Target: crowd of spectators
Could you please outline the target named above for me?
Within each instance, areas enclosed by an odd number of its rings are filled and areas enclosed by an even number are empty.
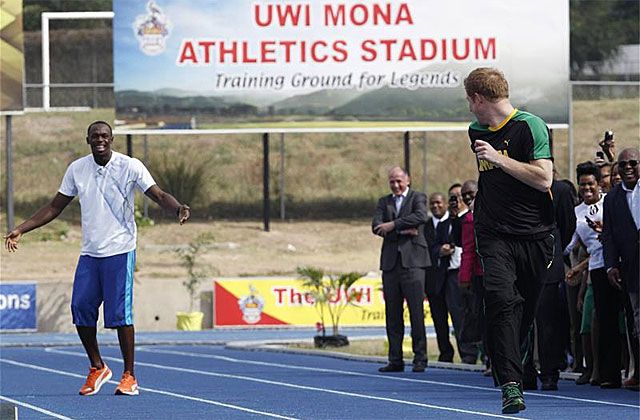
[[[576,168],[577,189],[571,180],[554,180],[551,188],[556,221],[554,258],[548,270],[537,305],[534,332],[525,352],[523,389],[538,389],[538,380],[545,391],[557,390],[560,371],[578,372],[577,385],[589,384],[603,388],[624,388],[637,391],[639,386],[640,360],[638,353],[640,321],[639,297],[640,277],[638,270],[640,219],[640,155],[637,148],[624,149],[617,157],[613,132],[607,131],[593,160],[581,163]],[[474,233],[473,210],[477,181],[469,180],[462,183],[452,183],[447,195],[437,191],[428,197],[430,215],[424,228],[432,265],[426,269],[425,289],[436,333],[440,362],[453,362],[454,348],[450,341],[449,318],[452,322],[459,357],[463,364],[476,364],[479,360],[486,365],[485,374],[491,375],[490,362],[484,352],[483,289],[481,258],[477,254]]]

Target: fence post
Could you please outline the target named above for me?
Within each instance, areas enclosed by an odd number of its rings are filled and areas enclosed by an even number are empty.
[[[264,133],[262,138],[263,142],[263,219],[264,229],[267,233],[270,230],[269,223],[270,210],[269,193],[270,173],[269,168],[269,133]]]
[[[411,170],[410,169],[411,153],[410,155],[410,133],[411,132],[407,131],[404,134],[404,162],[405,170],[408,175],[410,175]]]
[[[281,220],[285,220],[285,201],[286,197],[285,190],[285,141],[284,143],[285,134],[281,132],[280,143],[280,171],[279,182],[280,184],[279,188],[280,196],[280,216]]]
[[[144,135],[143,140],[143,157],[145,166],[149,167],[148,152],[148,140],[147,135]],[[147,197],[143,193],[143,214],[145,218],[149,217],[148,213],[149,205]]]
[[[12,135],[12,116],[7,114],[5,118],[6,122],[6,195],[7,227],[9,232],[14,229],[14,208],[13,185],[13,170],[12,166],[13,160]]]
[[[573,181],[575,179],[575,175],[574,168],[575,170],[574,159],[574,147],[573,124],[573,83],[569,81],[569,87],[568,91],[569,99],[568,97],[569,107],[569,113],[568,117],[569,121],[568,134],[568,163],[569,167],[568,169],[569,179]]]
[[[426,130],[423,134],[423,151],[422,155],[423,177],[422,182],[423,180],[423,191],[426,195],[427,194],[428,188],[427,165],[427,133]]]
[[[132,136],[131,134],[127,134],[126,137],[126,146],[127,154],[129,157],[133,157],[133,143]]]

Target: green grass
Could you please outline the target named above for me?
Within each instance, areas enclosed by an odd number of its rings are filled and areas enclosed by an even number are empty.
[[[328,347],[323,349],[315,348],[313,343],[292,343],[287,346],[293,349],[311,349],[330,352],[339,352],[349,354],[365,356],[373,356],[386,357],[388,354],[388,344],[386,339],[366,339],[350,338],[348,346],[340,347]],[[429,338],[427,341],[427,355],[429,361],[437,361],[439,354],[435,338]],[[412,354],[411,343],[411,338],[404,337],[403,346],[404,358],[411,358]],[[455,353],[454,358],[454,362],[459,363],[460,361],[459,355]],[[457,348],[456,345],[455,337],[451,336],[452,345]]]
[[[373,212],[377,198],[388,192],[386,175],[388,167],[404,164],[403,132],[351,133],[330,133],[286,133],[285,138],[284,162],[285,198],[288,219],[369,218]],[[152,174],[160,168],[155,164],[164,154],[175,160],[208,162],[200,198],[193,205],[194,217],[201,219],[260,219],[262,215],[262,136],[257,133],[219,135],[148,136],[148,155]],[[53,197],[59,186],[67,165],[75,159],[90,152],[84,138],[87,125],[97,119],[112,121],[115,117],[113,109],[96,109],[88,112],[66,112],[32,113],[13,117],[14,161],[14,195],[18,219],[26,217]],[[444,191],[453,183],[478,177],[475,160],[465,131],[447,132],[411,133],[411,167],[413,188],[429,192]],[[638,99],[574,101],[574,163],[578,163],[593,158],[604,130],[615,130],[618,152],[626,147],[637,146],[640,140],[640,107]],[[278,128],[369,127],[391,126],[425,126],[424,122],[395,122],[316,121],[272,123]],[[270,142],[271,203],[272,217],[277,217],[280,197],[280,136],[275,135]],[[568,134],[566,130],[554,130],[554,154],[560,179],[568,175]],[[134,156],[144,158],[143,136],[134,136]],[[77,223],[78,205],[73,203],[71,211],[65,211],[62,218]],[[125,136],[116,136],[114,150],[126,152]],[[264,127],[264,123],[252,122],[242,127]],[[6,169],[3,157],[0,175],[5,180]],[[151,206],[153,217],[160,217],[157,207]],[[423,158],[426,150],[426,174],[423,174]],[[5,186],[4,181],[0,187],[3,201]],[[4,118],[0,130],[4,135]],[[235,125],[215,126],[221,128]]]

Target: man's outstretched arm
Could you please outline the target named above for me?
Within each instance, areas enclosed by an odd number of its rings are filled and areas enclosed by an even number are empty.
[[[18,243],[22,235],[23,234],[42,226],[56,218],[73,199],[73,197],[67,196],[58,192],[54,197],[50,203],[44,206],[28,219],[4,236],[6,249],[10,252],[16,251],[18,247]]]
[[[165,192],[156,185],[153,185],[145,191],[145,194],[164,209],[168,211],[176,214],[181,225],[189,219],[190,215],[190,209],[188,205],[179,203],[171,194]]]

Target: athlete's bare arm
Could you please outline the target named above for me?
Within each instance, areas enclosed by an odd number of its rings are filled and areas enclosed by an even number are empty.
[[[18,247],[18,243],[22,235],[23,234],[42,226],[56,218],[73,199],[74,198],[62,194],[58,192],[49,204],[44,206],[28,219],[4,236],[6,249],[10,252],[16,251]]]
[[[150,198],[164,209],[177,214],[179,222],[181,225],[189,219],[190,215],[190,209],[188,205],[179,203],[171,194],[165,192],[156,185],[153,185],[144,193]]]

